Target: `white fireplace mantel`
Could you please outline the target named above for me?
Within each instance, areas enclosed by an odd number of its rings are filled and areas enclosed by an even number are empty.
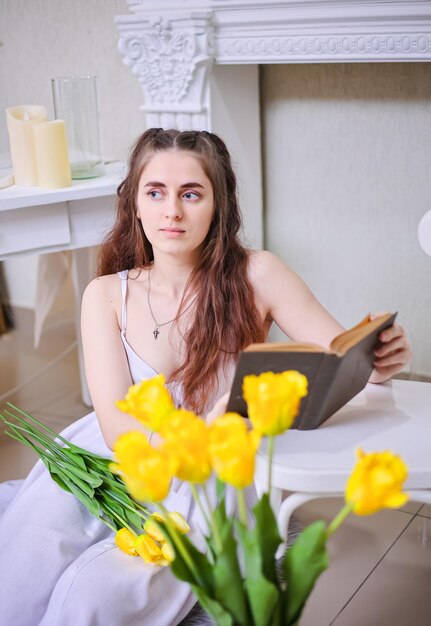
[[[431,61],[431,0],[398,0],[392,1],[370,0],[283,0],[279,1],[257,0],[182,0],[128,0],[131,15],[117,17],[116,21],[122,37],[120,45],[125,52],[124,43],[132,38],[136,43],[145,30],[150,29],[163,20],[166,27],[185,33],[192,23],[206,30],[211,40],[208,44],[208,54],[219,64],[325,62],[386,61]]]
[[[273,63],[398,62],[431,62],[431,0],[205,0],[128,0],[130,14],[117,16],[115,20],[120,34],[119,50],[142,86],[143,102],[141,108],[145,113],[147,126],[213,130],[228,140],[229,147],[240,168],[239,176],[242,183],[242,202],[246,209],[246,232],[252,244],[261,245],[263,237],[258,65]]]
[[[273,63],[431,61],[431,0],[399,0],[391,1],[369,0],[289,0],[279,1],[245,0],[136,0],[127,0],[131,14],[115,17],[120,34],[119,47],[126,64],[130,66],[142,85],[145,102],[141,108],[148,113],[176,113],[175,118],[170,120],[180,127],[210,127],[210,121],[207,116],[209,106],[208,79],[213,65],[235,65]]]

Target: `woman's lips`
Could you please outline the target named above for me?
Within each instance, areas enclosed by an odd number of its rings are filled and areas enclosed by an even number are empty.
[[[166,237],[171,238],[176,238],[181,236],[185,231],[180,229],[172,228],[165,228],[161,229],[161,231]]]

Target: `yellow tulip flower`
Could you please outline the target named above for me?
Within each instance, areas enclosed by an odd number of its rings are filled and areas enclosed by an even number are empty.
[[[165,566],[169,564],[169,561],[165,558],[159,545],[154,539],[147,534],[142,534],[137,537],[135,541],[135,547],[139,555],[145,562],[161,566]]]
[[[174,527],[177,532],[181,534],[186,534],[190,531],[190,527],[185,518],[179,512],[173,511],[168,513],[168,517],[171,523]],[[165,516],[159,511],[152,512],[152,514],[150,519],[165,522]],[[151,532],[147,533],[151,535]],[[145,524],[144,529],[146,530]]]
[[[256,430],[249,431],[243,418],[235,413],[228,413],[213,422],[210,428],[210,438],[209,451],[212,465],[215,472],[221,480],[228,483],[237,488],[241,489],[251,484],[254,477],[255,457],[260,441],[260,435]]]
[[[366,454],[360,448],[357,452],[358,461],[347,483],[345,497],[347,503],[351,504],[354,512],[359,515],[370,515],[384,508],[397,508],[405,504],[408,499],[407,494],[402,492],[403,484],[407,477],[408,473],[405,463],[399,456],[388,451]]]
[[[190,527],[186,520],[179,512],[173,511],[169,512],[168,516],[175,528],[180,534],[186,534],[190,531]]]
[[[115,542],[117,546],[124,552],[129,555],[133,556],[137,556],[137,551],[135,547],[135,541],[136,537],[128,528],[122,528],[118,530],[115,536]]]
[[[166,385],[165,377],[161,374],[130,387],[124,400],[116,401],[116,406],[121,410],[131,415],[137,419],[145,426],[154,432],[158,432],[165,421],[176,408]]]
[[[147,534],[151,537],[156,541],[161,542],[165,541],[165,536],[161,530],[154,517],[152,516],[145,522],[143,527]]]
[[[135,431],[121,435],[114,446],[114,454],[117,462],[113,464],[114,470],[121,474],[124,481],[132,496],[139,500],[159,502],[165,499],[169,491],[172,478],[175,472],[176,465],[174,460],[161,449],[151,447],[145,435]]]
[[[211,473],[211,469],[208,451],[209,434],[207,425],[202,419],[191,412],[180,409],[174,412],[163,425],[161,433],[165,441],[163,449],[176,463],[176,475],[179,479],[200,484],[206,482]]]
[[[299,411],[301,399],[307,395],[307,378],[296,371],[290,370],[277,374],[270,372],[266,372],[258,376],[250,375],[245,377],[243,383],[243,393],[248,409],[248,416],[254,428],[263,435],[272,436],[281,434],[291,426]]]
[[[150,448],[149,441],[145,434],[140,431],[130,431],[122,435],[116,440],[114,448],[115,456],[121,466],[121,469],[125,474],[133,472],[141,459],[146,456]],[[119,466],[115,462],[111,464],[112,470],[118,472]]]
[[[170,542],[164,541],[161,545],[161,552],[164,559],[170,563],[174,561],[175,559],[175,551]]]
[[[158,521],[163,521],[165,520],[165,516],[159,511],[154,511],[151,515],[152,518]]]

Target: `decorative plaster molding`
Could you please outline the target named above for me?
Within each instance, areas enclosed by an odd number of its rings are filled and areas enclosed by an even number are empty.
[[[349,61],[386,61],[390,59],[400,61],[423,60],[424,55],[431,57],[431,34],[427,33],[414,35],[393,33],[383,35],[379,34],[339,35],[334,33],[319,36],[265,37],[260,36],[250,37],[227,37],[217,39],[216,58],[219,62],[232,64],[261,63],[310,62]]]
[[[214,41],[210,14],[201,14],[193,17],[152,15],[134,20],[117,18],[117,24],[120,31],[119,50],[124,56],[124,62],[132,68],[133,73],[137,75],[145,95],[145,104],[141,108],[148,112],[158,113],[203,114],[206,108],[206,84],[213,59]]]

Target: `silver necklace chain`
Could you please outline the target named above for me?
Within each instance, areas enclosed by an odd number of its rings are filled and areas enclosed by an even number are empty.
[[[196,298],[194,298],[190,304],[178,315],[178,312],[175,317],[167,321],[162,323],[158,323],[155,317],[152,309],[150,300],[151,284],[151,267],[148,270],[148,287],[147,298],[149,310],[155,324],[155,328],[152,332],[155,340],[157,340],[158,336],[160,333],[160,328],[173,322],[179,319],[194,303]]]

